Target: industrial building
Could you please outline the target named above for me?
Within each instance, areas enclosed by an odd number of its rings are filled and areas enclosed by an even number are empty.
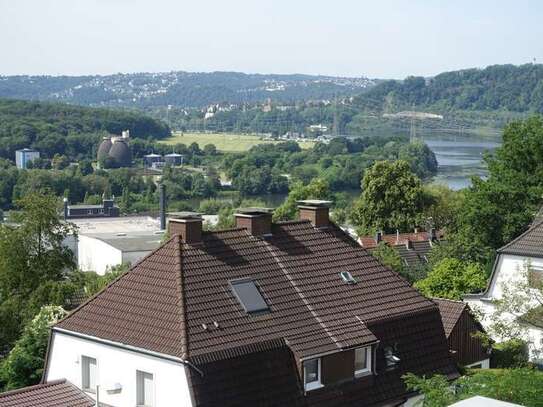
[[[17,168],[22,169],[26,169],[29,163],[35,160],[40,158],[40,154],[38,150],[27,148],[23,148],[25,149],[16,150],[15,159]]]
[[[103,163],[109,160],[114,167],[128,167],[132,165],[132,155],[129,145],[130,134],[128,130],[123,131],[121,136],[106,136],[98,147],[97,158],[99,163]]]
[[[165,163],[169,165],[174,166],[182,165],[184,156],[180,154],[175,153],[165,154],[164,159]]]
[[[74,253],[79,268],[83,271],[93,271],[103,275],[109,267],[125,263],[134,264],[158,246],[163,237],[163,230],[161,231],[159,219],[147,216],[132,216],[128,217],[95,217],[70,219],[78,228],[78,236],[66,239],[65,243]]]
[[[70,205],[66,199],[64,201],[64,218],[67,219],[83,218],[104,217],[117,217],[120,215],[120,211],[119,207],[115,204],[113,199],[103,199],[102,204],[96,205],[88,205],[84,204],[80,205]]]
[[[129,263],[134,264],[159,246],[164,235],[163,231],[158,230],[153,232],[141,232],[134,234],[116,233],[83,234],[78,237],[78,266],[83,271],[93,271],[102,275],[112,266]]]

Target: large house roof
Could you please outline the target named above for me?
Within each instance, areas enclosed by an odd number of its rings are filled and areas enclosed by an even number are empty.
[[[191,390],[199,406],[278,405],[339,406],[352,405],[361,406],[403,396],[407,393],[400,375],[409,372],[420,374],[440,373],[454,375],[456,371],[451,361],[437,305],[422,296],[396,273],[384,266],[334,224],[315,228],[308,220],[272,224],[270,234],[255,236],[241,228],[225,231],[203,232],[199,242],[187,244],[176,234],[102,291],[59,322],[54,329],[70,331],[162,354],[189,362],[199,370],[189,369]],[[373,343],[397,347],[403,368],[390,372],[386,371],[385,357],[382,348],[376,355],[378,372],[371,387],[363,380],[343,388],[341,396],[328,388],[322,397],[313,392],[309,398],[304,395],[295,367],[304,359],[338,352]],[[270,311],[246,313],[230,283],[251,279]],[[348,271],[357,283],[347,284],[339,274]]]
[[[524,256],[539,257],[543,257],[543,222],[534,222],[529,229],[516,238],[499,249],[498,248],[498,253],[510,254]]]
[[[65,379],[59,380],[15,390],[0,394],[0,405],[4,407],[91,407],[96,405],[95,401]]]
[[[200,244],[187,245],[176,235],[103,291],[59,323],[57,327],[182,358],[188,358],[226,351],[230,348],[283,338],[301,358],[373,342],[375,338],[366,325],[372,321],[433,308],[435,304],[423,297],[398,275],[382,265],[335,226],[323,230],[314,228],[307,220],[274,225],[271,235],[265,238],[254,237],[244,229],[204,233]],[[261,315],[246,314],[229,287],[229,280],[252,278],[272,311]],[[358,284],[345,284],[339,276],[339,271],[348,271],[358,280]]]

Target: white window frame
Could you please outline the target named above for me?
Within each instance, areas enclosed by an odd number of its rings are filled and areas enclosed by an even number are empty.
[[[303,375],[304,387],[305,391],[309,391],[317,389],[323,387],[322,381],[321,362],[321,358],[316,358],[312,359],[309,359],[303,362]],[[318,361],[317,362],[317,366],[318,380],[310,382],[306,382],[306,370],[305,363],[314,360]]]
[[[366,368],[361,369],[357,370],[355,368],[354,375],[356,377],[360,377],[372,374],[372,346],[367,346],[369,347],[365,347],[355,348],[354,353],[355,367],[356,365],[356,355],[358,351],[364,350],[366,354]]]
[[[154,407],[156,404],[156,374],[147,370],[141,369],[136,369],[136,403],[135,403],[137,407]],[[153,403],[149,405],[143,404],[139,404],[138,402],[138,398],[139,384],[138,379],[139,373],[146,374],[148,374],[152,376],[152,392],[151,403]]]
[[[81,355],[81,387],[84,392],[89,393],[96,394],[99,381],[98,359],[95,357],[85,355]],[[84,359],[91,359],[95,361],[95,377],[94,379],[96,387],[93,388],[89,387],[85,387],[85,375],[89,376],[88,377],[89,383],[91,382],[90,375],[90,370],[85,373],[85,368],[90,365],[85,366]]]

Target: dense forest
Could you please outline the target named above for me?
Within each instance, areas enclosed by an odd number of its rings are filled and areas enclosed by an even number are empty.
[[[169,105],[198,108],[217,103],[232,103],[237,104],[263,102],[269,98],[274,101],[291,102],[312,99],[328,99],[338,96],[352,96],[376,82],[367,78],[347,78],[298,74],[288,75],[278,75],[248,74],[233,72],[194,73],[178,71],[166,73],[144,73],[84,76],[8,76],[0,77],[0,97],[40,100],[53,100],[82,105],[132,107],[144,108]]]
[[[543,112],[543,64],[526,64],[521,66],[507,65],[497,65],[489,66],[484,69],[468,69],[442,73],[432,78],[414,77],[409,77],[402,81],[391,80],[382,82],[354,100],[354,104],[365,110],[378,110],[386,112],[395,112],[402,110],[423,107],[440,110],[470,110],[481,111],[504,110],[516,112]]]
[[[153,138],[158,139],[170,136],[170,131],[167,125],[157,120],[139,113],[65,105],[65,104],[0,99],[0,158],[14,160],[15,150],[26,147],[32,147],[38,149],[44,158],[52,158],[55,154],[66,155],[75,160],[83,158],[91,158],[96,150],[100,138],[106,134],[120,134],[122,130],[128,129],[134,138]]]

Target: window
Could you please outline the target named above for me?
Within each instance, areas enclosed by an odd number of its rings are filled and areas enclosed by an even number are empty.
[[[303,364],[304,378],[304,386],[306,391],[316,389],[322,387],[321,380],[321,363],[320,359],[313,359],[305,361]]]
[[[357,282],[357,280],[352,276],[350,272],[346,271],[340,272],[340,274],[343,281],[348,284],[356,284]]]
[[[82,389],[87,392],[94,393],[96,392],[97,378],[97,363],[96,359],[86,356],[81,356],[82,368]]]
[[[141,371],[137,371],[137,407],[152,407],[154,404],[154,395],[153,374]]]
[[[363,348],[359,348],[355,349],[355,369],[354,373],[356,377],[363,376],[371,373],[371,347],[365,347]]]
[[[268,310],[269,308],[253,280],[247,279],[243,279],[239,280],[230,281],[231,288],[234,294],[242,306],[247,313],[254,313]]]
[[[396,344],[394,347],[390,346],[388,346],[384,348],[384,352],[386,364],[386,369],[388,370],[392,370],[396,368],[400,361],[400,359],[397,355],[397,354]]]

